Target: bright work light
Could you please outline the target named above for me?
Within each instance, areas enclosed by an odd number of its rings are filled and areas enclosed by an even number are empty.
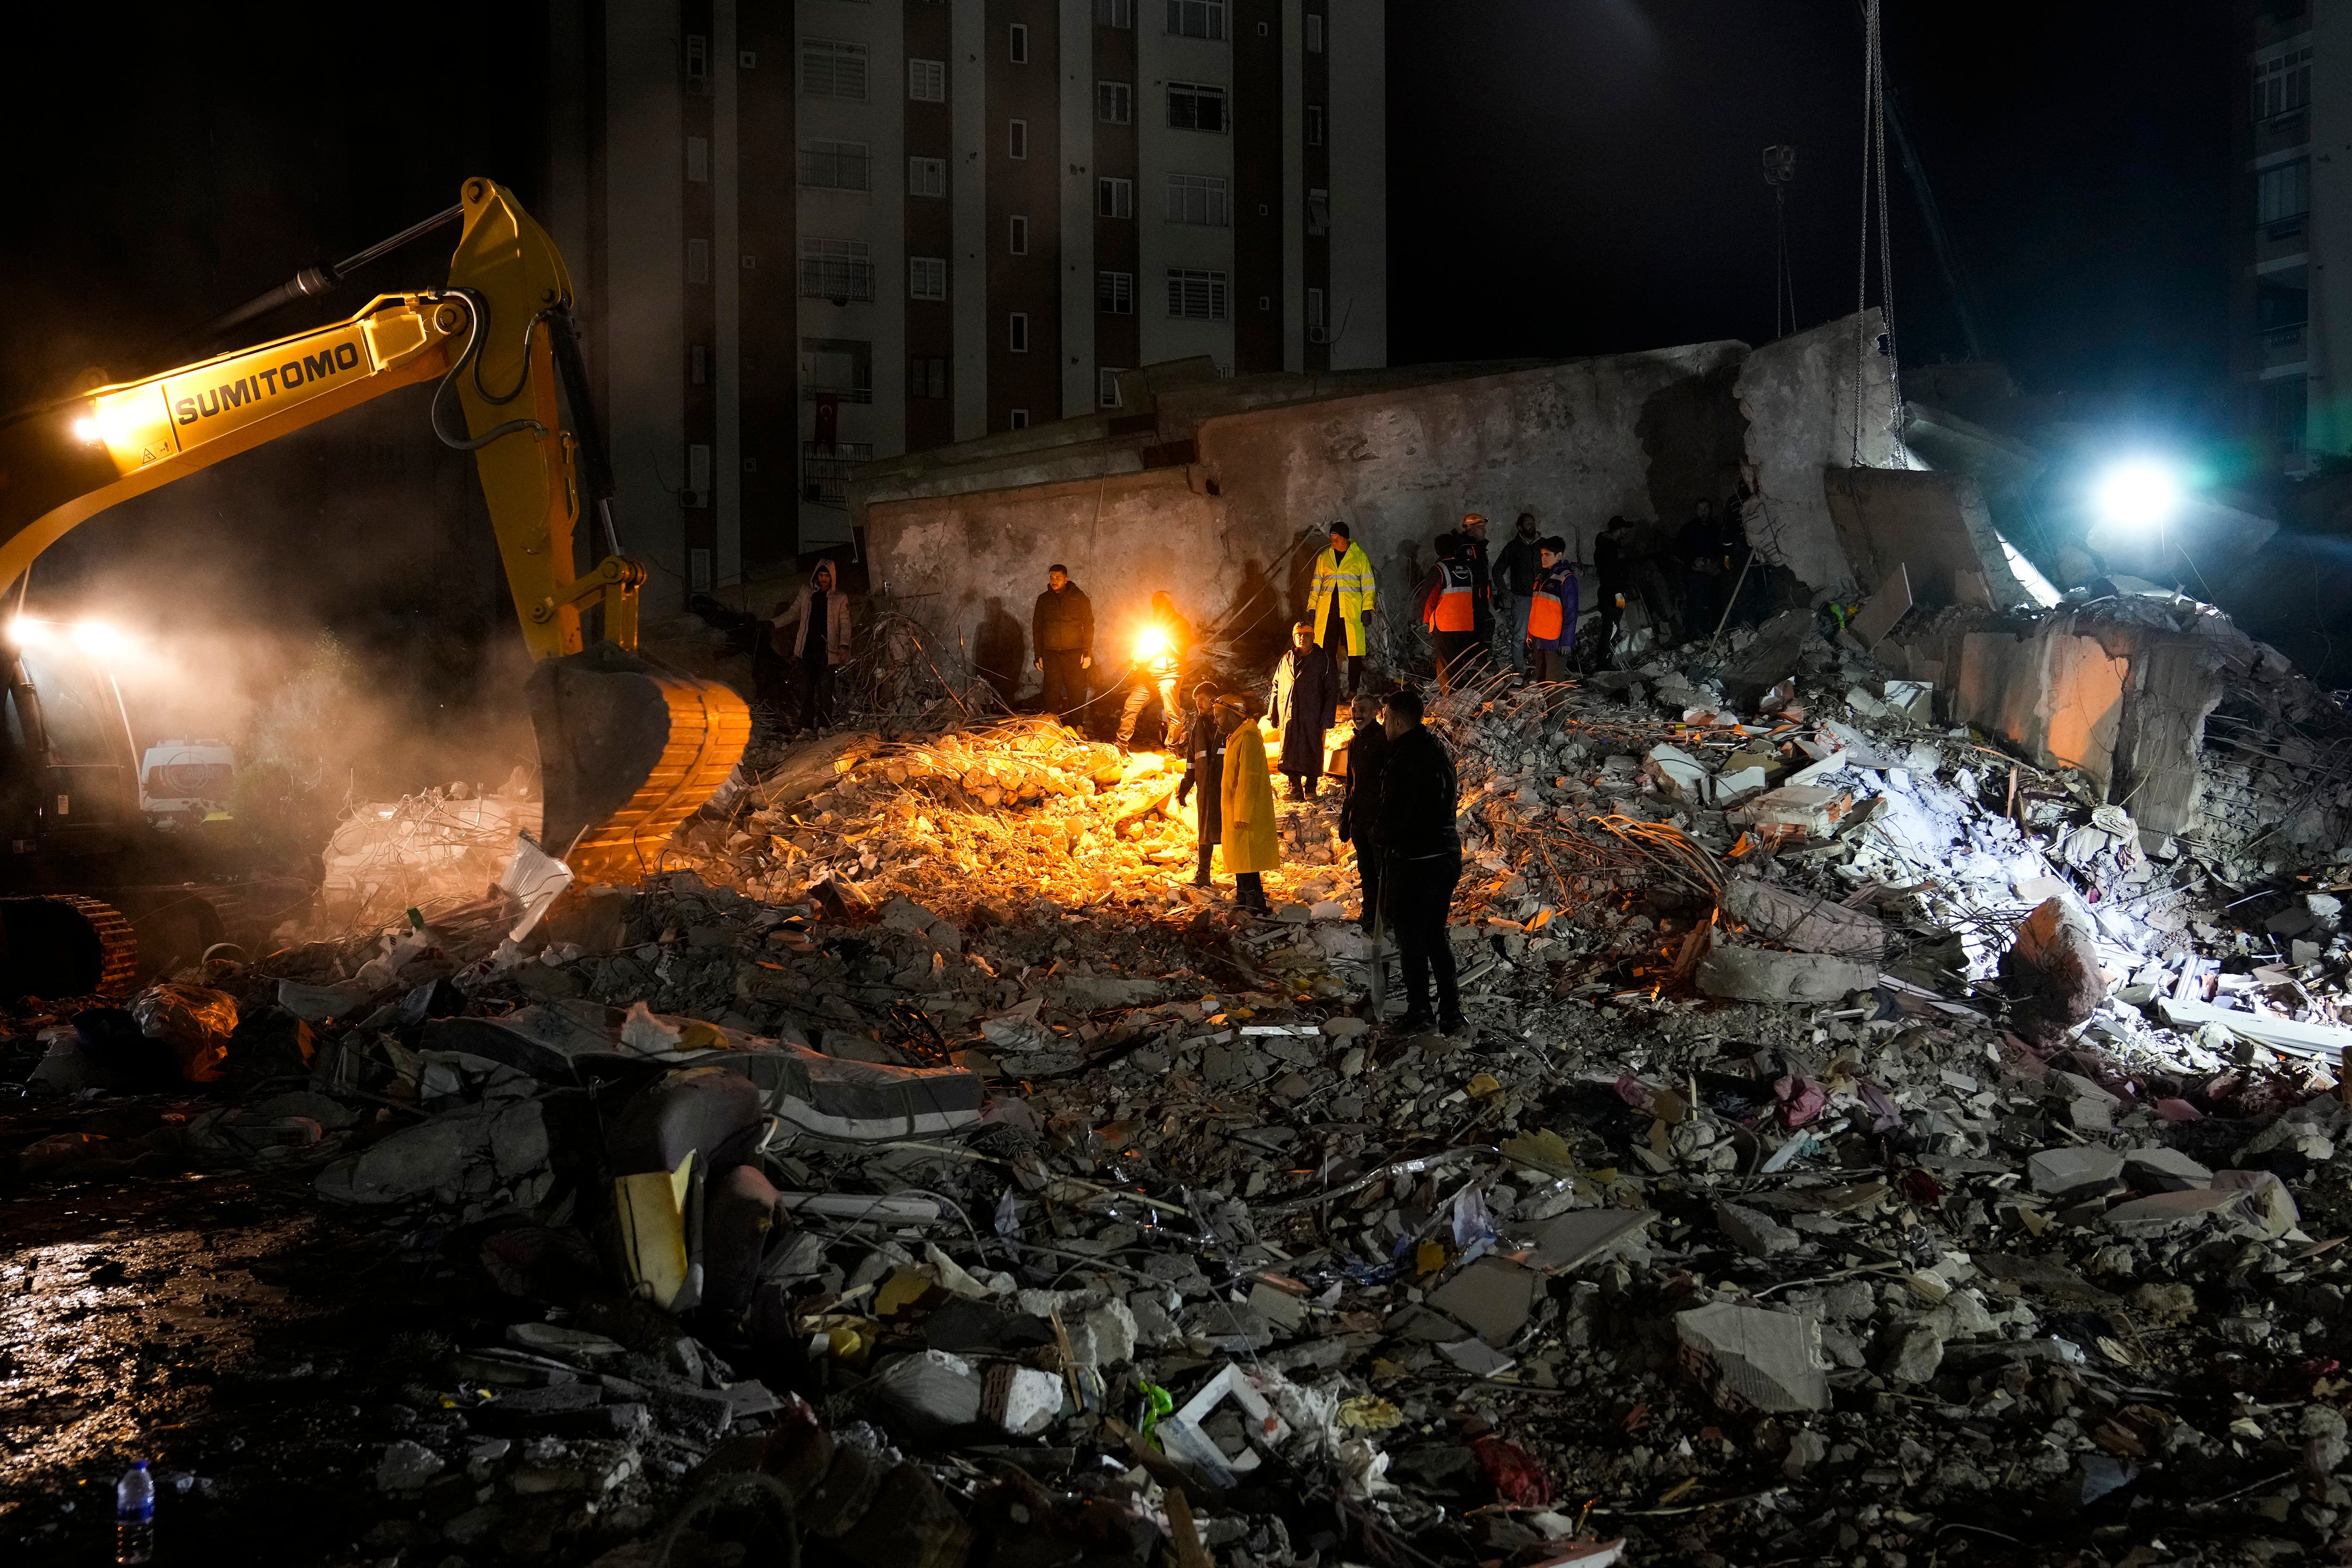
[[[2156,459],[2141,458],[2119,462],[2105,472],[2095,487],[2093,499],[2103,520],[2120,528],[2141,530],[2160,527],[2171,518],[2183,500],[2179,480],[2171,467]]]

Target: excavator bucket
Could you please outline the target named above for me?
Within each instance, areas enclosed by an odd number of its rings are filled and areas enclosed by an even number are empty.
[[[544,803],[542,847],[565,860],[581,880],[632,884],[657,867],[660,849],[677,827],[713,797],[736,767],[751,737],[751,717],[744,701],[724,685],[662,672],[607,643],[583,653],[542,662],[534,669],[526,688],[541,758]]]

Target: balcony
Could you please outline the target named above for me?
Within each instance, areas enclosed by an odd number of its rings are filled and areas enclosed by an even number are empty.
[[[872,443],[835,443],[830,450],[821,451],[817,442],[803,439],[801,475],[803,499],[812,503],[834,506],[845,505],[845,487],[856,467],[873,457]]]
[[[833,258],[803,258],[800,265],[800,294],[803,297],[823,298],[835,304],[874,300],[876,288],[876,268],[871,262]]]
[[[2307,325],[2302,321],[2269,327],[2259,333],[2262,345],[2261,366],[2266,371],[2304,363],[2307,357]]]
[[[2304,145],[2310,140],[2308,110],[2297,109],[2254,120],[2254,155],[2258,157],[2286,152]]]
[[[2308,245],[2306,235],[2309,219],[2306,212],[2256,224],[2254,230],[2254,260],[2259,264],[2301,255],[2306,252]]]

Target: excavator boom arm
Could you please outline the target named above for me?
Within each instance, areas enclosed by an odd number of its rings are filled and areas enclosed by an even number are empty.
[[[435,381],[434,434],[473,452],[525,642],[543,667],[530,692],[547,792],[546,846],[583,873],[626,881],[648,867],[649,849],[711,796],[740,758],[751,728],[742,699],[720,685],[657,673],[633,658],[645,568],[620,554],[604,462],[562,423],[558,373],[579,380],[571,325],[572,285],[558,249],[503,186],[473,178],[461,188],[462,230],[445,287],[377,298],[346,320],[54,402],[0,423],[0,585],[16,580],[41,551],[79,523],[116,504],[402,387]],[[599,514],[609,552],[585,573],[575,572],[575,533],[585,510]],[[594,434],[583,385],[572,385],[574,430]],[[584,653],[583,614],[599,608],[604,644]]]

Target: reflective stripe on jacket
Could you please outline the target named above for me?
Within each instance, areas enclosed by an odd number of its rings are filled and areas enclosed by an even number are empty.
[[[1328,549],[1318,552],[1310,589],[1308,619],[1318,644],[1326,641],[1329,626],[1328,617],[1335,611],[1342,619],[1347,633],[1347,653],[1360,657],[1365,651],[1362,618],[1375,607],[1374,576],[1369,558],[1361,544],[1351,541],[1344,556],[1336,559]]]
[[[1450,561],[1442,564],[1438,596],[1430,612],[1429,627],[1437,632],[1465,632],[1473,631],[1475,625],[1475,575],[1472,567],[1465,563]]]

